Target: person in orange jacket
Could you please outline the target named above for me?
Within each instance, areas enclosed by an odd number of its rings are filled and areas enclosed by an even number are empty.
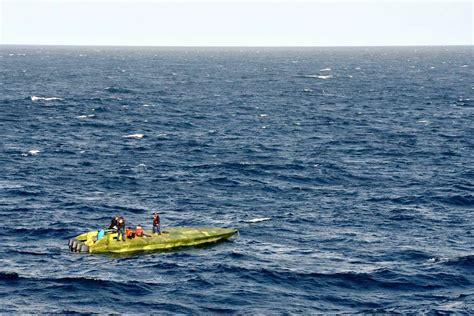
[[[134,232],[135,231],[130,228],[132,227],[127,227],[125,231],[125,233],[126,237],[131,239],[134,238],[136,233]]]
[[[143,229],[141,225],[137,225],[137,226],[135,230],[135,235],[138,237],[143,237],[144,233]]]

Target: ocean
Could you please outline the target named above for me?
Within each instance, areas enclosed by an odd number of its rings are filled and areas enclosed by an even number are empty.
[[[0,46],[0,217],[0,313],[290,314],[339,313],[474,313],[474,92],[472,47],[259,48],[195,48],[8,46]],[[130,225],[142,224],[150,230],[153,211],[160,211],[163,228],[178,226],[236,227],[240,234],[227,241],[205,246],[119,256],[70,253],[67,240],[85,231],[106,228],[115,214],[122,214]]]

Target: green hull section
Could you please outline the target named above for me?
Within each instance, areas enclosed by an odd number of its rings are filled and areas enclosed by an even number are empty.
[[[175,228],[168,228],[163,231],[161,235],[154,234],[150,231],[145,231],[145,236],[141,237],[136,237],[132,239],[126,238],[126,242],[117,240],[117,233],[107,233],[100,240],[96,241],[97,231],[87,232],[74,238],[88,246],[88,252],[93,253],[121,253],[143,251],[164,250],[179,247],[200,245],[230,238],[232,236],[237,233],[237,229],[201,227],[177,227]]]

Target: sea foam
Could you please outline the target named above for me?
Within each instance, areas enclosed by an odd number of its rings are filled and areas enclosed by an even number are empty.
[[[125,138],[136,139],[142,139],[144,136],[144,134],[131,134],[129,135],[122,136]]]
[[[248,220],[247,220],[244,222],[251,223],[255,223],[271,220],[271,218],[269,217],[265,217],[261,218],[256,218]]]
[[[28,152],[22,154],[22,156],[26,157],[27,156],[35,156],[39,154],[40,152],[40,150],[36,149],[31,149],[33,150],[29,150]]]
[[[56,100],[60,101],[64,99],[57,97],[44,97],[36,96],[32,96],[30,97],[31,101],[35,102],[38,101],[52,101]]]

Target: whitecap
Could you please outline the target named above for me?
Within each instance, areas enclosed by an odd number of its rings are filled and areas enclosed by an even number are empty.
[[[312,92],[313,90],[309,88],[306,88],[302,91],[307,92]]]
[[[129,135],[122,136],[125,138],[138,139],[140,139],[144,137],[144,134],[131,134]]]
[[[298,77],[306,78],[323,79],[327,79],[332,78],[332,75],[302,75]]]
[[[59,100],[57,101],[63,100],[62,98],[54,97],[43,97],[35,96],[31,96],[31,101],[35,102],[36,101],[50,101]]]
[[[331,68],[323,68],[325,69],[321,69],[320,72],[331,71]]]
[[[268,117],[268,114],[261,114],[258,116],[263,117]]]
[[[244,222],[251,223],[255,223],[271,220],[271,218],[269,217],[264,217],[260,218],[256,218],[248,220],[247,220]]]
[[[93,118],[96,116],[93,114],[89,115],[82,115],[75,117],[81,119]]]
[[[470,66],[466,64],[459,67],[464,68],[469,67]]]
[[[36,149],[31,149],[33,150],[29,150],[27,153],[23,153],[22,156],[35,156],[39,154],[40,152],[40,150]]]

